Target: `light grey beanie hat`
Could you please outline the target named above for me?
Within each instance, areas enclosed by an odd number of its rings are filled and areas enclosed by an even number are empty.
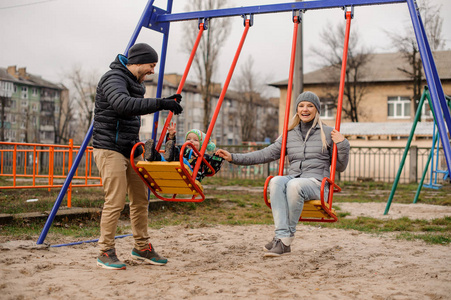
[[[319,114],[321,109],[321,104],[319,99],[317,95],[315,93],[308,91],[302,93],[297,97],[296,101],[296,105],[295,108],[297,112],[297,108],[300,102],[304,101],[311,102],[316,108]]]

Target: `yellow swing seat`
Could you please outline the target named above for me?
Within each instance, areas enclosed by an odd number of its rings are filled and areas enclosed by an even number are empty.
[[[334,209],[333,208],[329,211],[333,214],[331,215],[322,208],[321,200],[309,200],[311,201],[306,201],[304,204],[303,210],[301,214],[301,220],[305,218],[313,219],[319,219],[334,220],[334,215],[336,218],[336,213]]]
[[[198,195],[199,194],[195,186],[203,192],[202,186],[198,180],[195,180],[195,185],[192,184],[192,172],[188,166],[184,165],[184,170],[178,161],[170,162],[155,161],[151,162],[145,161],[139,161],[136,165],[140,173],[142,173],[145,181],[149,183],[149,185],[159,193],[170,194]]]
[[[328,178],[323,178],[321,186],[321,200],[309,200],[304,202],[304,204],[299,221],[308,222],[336,222],[338,218],[335,211],[332,207],[332,198],[329,199],[329,202],[324,201],[324,197],[325,183],[329,181],[329,185],[333,187],[333,192],[340,192],[342,189]],[[267,206],[271,209],[271,202],[267,194],[267,189],[269,185],[269,181],[274,177],[270,175],[266,180],[264,188],[264,199]]]
[[[131,159],[133,168],[154,195],[158,198],[165,201],[192,202],[200,202],[204,200],[205,196],[203,192],[203,187],[199,181],[192,178],[192,172],[189,166],[178,161],[173,161],[169,162],[163,161],[139,161],[135,163]],[[140,142],[134,146],[132,153],[132,157],[137,146],[144,145],[144,143]],[[176,197],[181,194],[183,198]]]

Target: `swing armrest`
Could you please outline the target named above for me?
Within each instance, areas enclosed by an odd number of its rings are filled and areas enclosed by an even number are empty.
[[[191,147],[198,157],[201,157],[201,155],[200,153],[191,142],[187,141],[182,146],[180,151],[180,155],[179,159],[182,164],[183,164],[183,155],[187,146]],[[205,158],[203,155],[202,158],[202,162],[206,164],[206,166],[210,169],[212,173],[207,175],[208,176],[212,176],[216,173],[214,169],[211,165]],[[197,175],[193,173],[193,178],[195,179]]]
[[[321,184],[321,188],[320,192],[321,198],[321,205],[326,208],[326,204],[324,200],[324,195],[325,185],[327,181],[329,184],[329,191],[328,200],[330,200],[326,203],[329,205],[329,210],[333,209],[332,208],[333,193],[332,194],[330,188],[333,187],[333,192],[337,192],[341,192],[341,188],[334,182],[329,178],[325,177],[324,177]]]

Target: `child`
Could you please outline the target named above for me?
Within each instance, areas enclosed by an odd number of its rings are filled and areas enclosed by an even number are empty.
[[[181,146],[176,146],[176,123],[171,123],[168,128],[168,132],[166,140],[165,149],[163,156],[155,149],[154,142],[152,139],[147,140],[145,144],[145,155],[144,157],[146,161],[179,161]],[[191,142],[199,152],[205,139],[206,134],[197,129],[191,129],[186,133],[185,140]],[[198,157],[196,153],[188,146],[187,146],[183,155],[186,166],[187,165],[193,170],[196,164]],[[224,159],[216,155],[211,156],[207,154],[204,154],[205,160],[212,166],[215,171],[215,173],[219,171]],[[195,178],[200,182],[207,175],[212,173],[212,172],[203,161]],[[207,147],[206,151],[214,151],[216,147],[214,143],[210,140]]]

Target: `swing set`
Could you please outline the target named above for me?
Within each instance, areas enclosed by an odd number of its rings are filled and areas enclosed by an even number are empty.
[[[163,33],[159,74],[156,97],[161,98],[162,89],[169,35],[169,26],[171,22],[193,20],[199,20],[199,32],[178,88],[177,93],[181,93],[203,32],[208,29],[208,21],[214,18],[240,16],[244,17],[244,30],[209,126],[205,140],[210,140],[213,129],[237,62],[249,29],[253,24],[254,15],[261,14],[284,12],[292,12],[294,25],[291,59],[290,64],[288,90],[283,133],[282,148],[279,167],[279,175],[283,175],[285,156],[285,149],[293,79],[297,32],[304,11],[328,8],[341,8],[345,10],[346,28],[339,91],[335,129],[339,131],[340,127],[350,27],[354,7],[380,4],[407,3],[420,51],[434,109],[437,112],[442,111],[441,106],[444,101],[444,95],[434,62],[429,47],[417,6],[414,0],[363,0],[359,1],[345,0],[319,0],[232,8],[181,13],[171,13],[173,0],[168,0],[166,10],[153,6],[154,0],[149,0],[126,48],[125,55],[127,55],[129,48],[134,45],[140,32],[143,27]],[[212,172],[209,176],[215,175],[213,169],[206,161],[204,157],[208,143],[204,143],[198,152],[191,143],[187,142],[182,147],[179,161],[171,162],[139,162],[132,166],[149,188],[158,198],[167,201],[200,202],[205,199],[202,186],[196,179],[196,175],[203,161]],[[332,207],[333,193],[342,190],[339,186],[335,184],[335,175],[337,155],[337,149],[334,144],[330,178],[324,178],[321,185],[321,199],[306,202],[300,220],[304,221],[325,222],[337,222],[337,217]],[[42,244],[85,150],[92,136],[93,124],[91,124],[83,143],[38,240],[37,244]],[[191,147],[199,158],[193,170],[183,162],[183,154],[186,147]],[[159,151],[172,115],[170,111],[155,149]],[[446,137],[447,133],[443,118],[438,118],[437,125],[441,138]],[[443,146],[449,169],[451,155],[450,142],[446,142]],[[152,139],[156,140],[159,114],[155,112]],[[267,187],[272,175],[265,181],[264,194],[265,203],[270,207],[270,201],[267,197]],[[444,116],[450,129],[451,127],[451,117],[444,111]],[[135,149],[144,145],[138,142],[133,149],[131,155],[132,164]],[[330,186],[328,195],[324,196],[326,184]]]

